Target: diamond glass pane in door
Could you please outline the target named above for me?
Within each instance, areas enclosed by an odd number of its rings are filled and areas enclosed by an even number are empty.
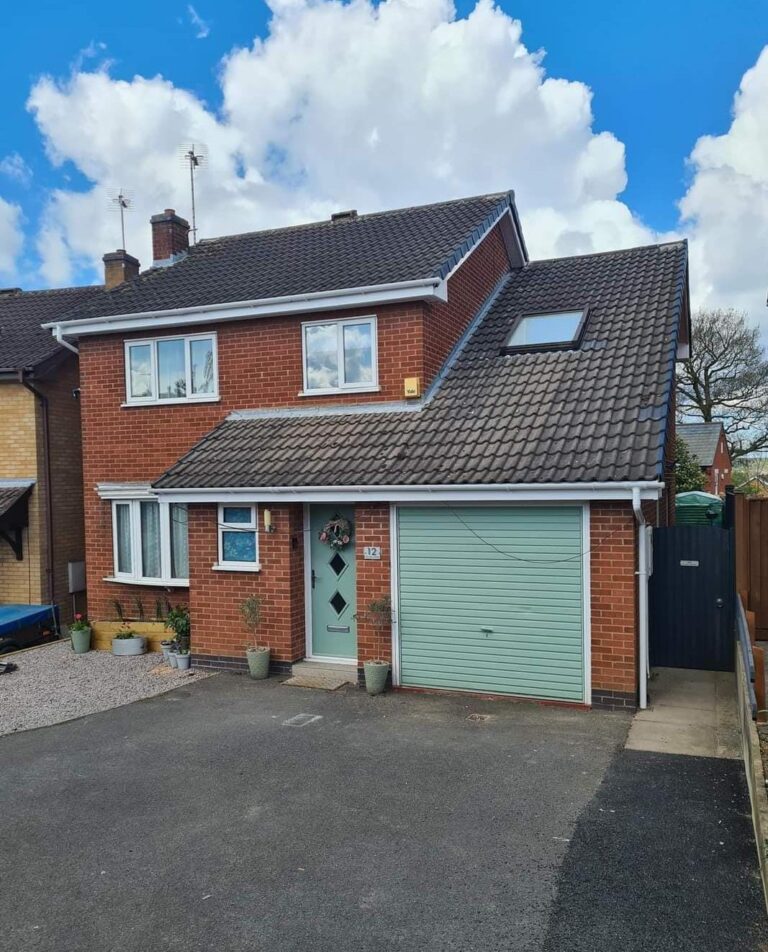
[[[330,598],[330,603],[338,615],[341,615],[347,605],[346,601],[338,591]]]
[[[347,563],[340,553],[335,553],[329,563],[334,572],[337,576],[341,575],[347,566]]]

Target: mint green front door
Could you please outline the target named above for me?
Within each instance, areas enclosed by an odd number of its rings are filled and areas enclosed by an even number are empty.
[[[311,629],[311,656],[319,658],[357,659],[356,605],[356,575],[353,507],[326,505],[312,505],[310,509]],[[346,518],[352,526],[353,535],[349,544],[338,551],[318,539],[324,525],[337,516]]]

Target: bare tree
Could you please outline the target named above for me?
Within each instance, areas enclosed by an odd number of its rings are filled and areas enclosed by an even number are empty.
[[[722,422],[733,459],[768,447],[768,360],[760,342],[759,329],[748,324],[746,314],[733,309],[699,310],[693,318],[691,358],[683,362],[678,371],[678,411],[685,422]]]

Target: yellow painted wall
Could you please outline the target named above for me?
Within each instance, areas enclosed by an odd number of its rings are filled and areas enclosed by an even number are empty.
[[[23,478],[38,479],[38,413],[34,395],[19,384],[1,383],[0,388],[0,478],[8,479]],[[13,552],[5,542],[0,539],[0,602],[40,603],[43,599],[42,586],[43,565],[41,548],[42,520],[39,502],[40,494],[36,485],[29,498],[29,527],[23,533],[24,560],[17,561]]]

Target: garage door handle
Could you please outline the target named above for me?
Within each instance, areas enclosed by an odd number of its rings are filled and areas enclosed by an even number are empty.
[[[493,633],[494,629],[489,627],[481,627],[481,632],[483,632],[486,636]]]

